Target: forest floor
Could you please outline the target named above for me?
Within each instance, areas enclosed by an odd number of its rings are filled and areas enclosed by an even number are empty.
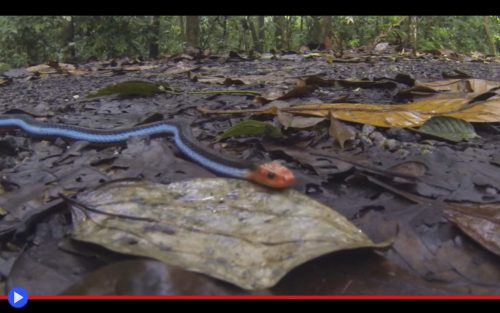
[[[384,250],[360,249],[335,252],[311,260],[292,270],[275,286],[266,290],[248,291],[210,277],[151,260],[111,252],[96,246],[71,240],[72,218],[69,206],[59,194],[70,196],[95,188],[104,182],[124,178],[139,178],[164,184],[200,177],[216,177],[212,173],[183,157],[169,138],[129,140],[125,146],[92,147],[59,139],[46,141],[16,132],[1,132],[0,137],[0,289],[5,293],[13,286],[23,286],[31,294],[89,293],[100,294],[319,294],[418,294],[500,294],[500,258],[498,254],[500,226],[500,123],[474,123],[477,138],[456,143],[430,137],[402,128],[370,128],[358,123],[343,122],[358,133],[356,139],[346,141],[343,148],[329,134],[329,118],[309,127],[284,129],[284,140],[257,136],[232,138],[212,144],[218,134],[249,116],[204,114],[198,108],[223,110],[256,109],[275,101],[289,105],[309,103],[331,103],[337,98],[349,103],[399,104],[413,101],[412,96],[401,97],[403,91],[415,83],[469,77],[500,83],[500,63],[477,60],[455,60],[441,56],[416,58],[389,56],[360,57],[348,61],[287,54],[271,58],[247,59],[236,56],[197,59],[180,56],[153,62],[141,62],[127,59],[83,64],[76,68],[42,67],[37,70],[21,69],[4,72],[0,83],[0,112],[28,114],[48,122],[102,129],[122,128],[175,116],[190,119],[193,132],[199,142],[229,156],[260,162],[272,159],[280,160],[297,174],[297,183],[293,188],[342,214],[376,242],[392,240],[392,245]],[[120,97],[115,95],[87,98],[88,94],[110,84],[136,79],[166,82],[180,94],[158,93],[151,96]],[[345,84],[318,85],[279,99],[274,94],[284,95],[309,77],[335,80],[361,80],[385,82],[377,85]],[[402,181],[387,173],[403,163],[425,169],[416,182]],[[475,206],[477,215],[460,216],[446,213],[450,204]],[[260,99],[251,94],[193,94],[188,92],[233,89],[261,92]],[[477,239],[482,231],[489,232],[489,243]],[[464,232],[465,218],[476,237]],[[257,117],[278,125],[274,116]],[[420,201],[410,201],[404,194],[415,195]]]

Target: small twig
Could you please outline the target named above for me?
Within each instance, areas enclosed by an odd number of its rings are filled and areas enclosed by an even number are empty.
[[[86,211],[90,211],[99,214],[122,218],[134,220],[152,222],[159,222],[156,219],[140,217],[122,214],[114,213],[107,212],[102,210],[91,207],[77,200],[66,197],[63,193],[59,193],[59,197],[60,197],[71,204],[76,206],[83,210],[84,212]]]

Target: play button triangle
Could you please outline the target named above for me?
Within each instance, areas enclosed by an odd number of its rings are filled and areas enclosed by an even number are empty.
[[[19,294],[16,292],[14,292],[14,297],[13,295],[14,301],[14,303],[16,303],[24,298],[23,297],[23,296]]]

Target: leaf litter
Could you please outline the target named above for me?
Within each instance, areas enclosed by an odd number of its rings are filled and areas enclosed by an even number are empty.
[[[291,271],[270,291],[275,294],[306,293],[378,294],[417,293],[425,294],[440,293],[467,294],[498,293],[499,287],[495,282],[497,261],[495,241],[495,203],[500,201],[498,129],[495,125],[499,75],[497,63],[463,62],[441,60],[371,57],[337,58],[330,63],[326,57],[305,58],[295,54],[290,59],[280,58],[270,60],[236,59],[222,63],[205,60],[171,58],[160,62],[147,63],[127,59],[85,64],[74,68],[52,64],[33,72],[9,71],[9,84],[1,85],[0,106],[2,112],[21,110],[46,121],[106,129],[134,126],[146,116],[157,115],[161,117],[183,115],[194,117],[193,127],[198,139],[208,146],[228,127],[246,119],[246,115],[264,113],[263,121],[282,126],[283,138],[278,140],[267,137],[234,138],[215,145],[222,153],[259,162],[279,159],[293,169],[298,178],[297,191],[317,200],[344,215],[372,238],[389,239],[380,231],[399,225],[399,232],[389,234],[407,242],[385,251],[370,252],[344,251],[311,260]],[[213,177],[211,173],[182,158],[170,140],[163,138],[130,140],[124,147],[97,147],[68,143],[59,139],[47,142],[9,132],[0,138],[9,144],[2,145],[0,208],[4,211],[0,221],[0,235],[6,240],[9,254],[8,260],[18,259],[36,247],[40,237],[30,238],[35,228],[59,225],[61,219],[49,220],[55,214],[69,214],[61,197],[79,197],[112,180],[129,178],[166,184],[199,177]],[[470,123],[479,137],[453,143],[401,129],[421,124],[431,117],[443,113]],[[83,95],[123,81],[130,80],[165,81],[175,92],[155,93],[148,97],[83,99]],[[406,203],[399,196],[375,183],[373,177],[411,194],[456,203],[469,203],[469,208],[454,212]],[[347,135],[343,148],[330,136],[328,129],[332,108],[337,119],[354,131],[355,135]],[[66,274],[62,257],[56,257],[54,248],[38,258],[53,261],[48,272]],[[211,76],[221,78],[216,90],[207,90],[211,85],[188,78],[197,75],[202,78],[208,67]],[[15,275],[8,273],[10,261],[6,261],[2,280],[9,276],[12,284],[26,278],[20,262]],[[424,246],[428,249],[425,270],[414,271],[423,260],[409,250]],[[55,230],[47,233],[49,246],[69,239]],[[466,73],[470,76],[443,81],[450,70]],[[225,116],[201,115],[197,108],[226,112]],[[46,286],[37,287],[34,280],[24,280],[26,285],[42,292]],[[376,268],[381,271],[372,278],[355,273],[367,273]],[[381,125],[365,132],[359,123]],[[223,85],[229,78],[232,83],[243,82],[234,93],[234,86]],[[242,289],[221,289],[223,293],[243,293]],[[392,279],[388,272],[398,273],[399,281]],[[70,252],[83,254],[81,245]],[[95,246],[86,249],[99,255]],[[120,254],[115,260],[131,258]],[[177,292],[189,293],[188,289],[179,288]],[[228,115],[231,111],[241,114],[235,117]],[[344,274],[335,273],[339,265]],[[63,288],[55,288],[52,292],[63,292]]]

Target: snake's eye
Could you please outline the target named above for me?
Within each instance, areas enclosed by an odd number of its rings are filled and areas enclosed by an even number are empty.
[[[269,179],[273,179],[275,177],[275,173],[271,171],[267,172],[267,178]]]

